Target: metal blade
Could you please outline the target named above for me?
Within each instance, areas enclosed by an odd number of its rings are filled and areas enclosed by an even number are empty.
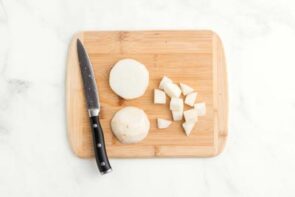
[[[92,65],[89,58],[85,48],[79,39],[77,39],[77,47],[78,57],[80,65],[80,68],[82,76],[84,86],[84,90],[87,102],[88,109],[90,117],[91,116],[97,116],[99,112],[100,108],[98,92],[97,90],[95,78]]]

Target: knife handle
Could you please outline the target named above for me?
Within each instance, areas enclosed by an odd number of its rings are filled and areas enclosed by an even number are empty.
[[[97,164],[98,167],[100,172],[103,174],[105,174],[112,171],[111,165],[110,165],[107,154],[105,144],[103,132],[98,116],[92,116],[91,118],[90,116],[91,122],[92,131],[94,150],[95,156]]]

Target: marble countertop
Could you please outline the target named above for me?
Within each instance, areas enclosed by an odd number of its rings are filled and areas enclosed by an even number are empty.
[[[113,0],[100,1],[96,0],[57,0],[44,1],[32,0],[0,0],[0,196],[4,197],[29,196],[27,197],[66,196],[76,197],[107,196],[149,197],[154,196],[205,196],[232,197],[247,196],[295,196],[295,76],[295,3],[291,0],[251,0],[245,1],[227,0],[223,1],[213,0],[164,0],[160,1],[142,0],[117,1]],[[98,175],[94,159],[82,160],[73,155],[69,147],[66,134],[65,97],[65,70],[68,45],[73,34],[81,30],[148,30],[150,29],[210,29],[216,31],[222,38],[227,58],[229,85],[230,107],[229,137],[224,151],[219,157],[204,159],[112,159],[113,173],[103,176]]]

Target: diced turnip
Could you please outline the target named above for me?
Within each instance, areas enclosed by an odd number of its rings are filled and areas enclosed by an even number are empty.
[[[184,117],[186,122],[197,122],[198,118],[198,116],[197,112],[193,107],[192,109],[184,111]]]
[[[157,120],[158,128],[161,129],[167,128],[171,125],[172,121],[171,121],[164,119],[158,118]]]
[[[176,121],[182,120],[183,115],[183,111],[170,111],[172,112],[173,120]]]
[[[180,86],[183,94],[186,95],[193,92],[194,90],[194,89],[187,85],[182,83],[180,83]]]
[[[167,95],[172,98],[174,97],[178,97],[177,98],[181,95],[181,90],[176,84],[172,83],[166,83],[164,87],[164,90]]]
[[[184,106],[183,102],[183,99],[181,98],[173,98],[175,97],[171,98],[170,105],[170,110],[175,111],[183,111],[183,104]]]
[[[203,102],[199,103],[198,103],[194,105],[194,107],[197,112],[198,116],[204,116],[206,113],[206,104]]]
[[[189,94],[188,94],[185,99],[185,104],[186,104],[193,107],[195,103],[197,96],[197,92],[193,92]]]
[[[195,123],[193,122],[184,122],[182,125],[187,136],[189,136],[194,127]]]
[[[154,103],[157,104],[165,104],[166,102],[166,95],[164,91],[158,89],[154,89]]]
[[[165,85],[169,83],[173,83],[173,81],[169,78],[165,76],[164,76],[161,81],[159,87],[160,89],[164,90]]]

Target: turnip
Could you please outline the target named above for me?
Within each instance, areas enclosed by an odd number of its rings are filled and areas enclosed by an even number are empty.
[[[197,122],[198,120],[198,116],[197,111],[193,108],[185,111],[184,112],[184,117],[186,122]]]
[[[189,94],[188,94],[185,99],[185,104],[186,104],[193,107],[195,103],[197,96],[197,92],[193,92]]]
[[[182,125],[187,136],[189,136],[194,127],[195,123],[193,122],[184,122]]]
[[[184,104],[183,103],[183,99],[181,98],[171,98],[170,103],[170,110],[175,111],[183,111]]]
[[[166,102],[166,95],[164,91],[158,89],[154,89],[154,103],[157,104],[165,104]]]
[[[174,97],[178,98],[181,94],[181,90],[176,84],[172,83],[168,83],[164,86],[164,90],[167,95],[172,98]]]
[[[136,143],[144,139],[147,135],[150,128],[150,124],[149,120],[147,116],[143,110],[135,107],[125,107],[120,110],[116,113],[112,119],[111,124],[112,131],[117,138],[120,142],[128,144],[131,143]]]
[[[158,128],[161,129],[167,128],[171,125],[172,121],[171,121],[164,119],[158,118],[157,121]]]
[[[110,71],[109,82],[111,88],[116,94],[125,99],[134,99],[144,95],[149,83],[149,73],[145,66],[139,62],[135,60],[131,59],[122,59],[116,63]]]
[[[180,83],[180,87],[182,91],[183,95],[186,95],[193,92],[194,90],[194,89],[187,85],[182,83]]]

